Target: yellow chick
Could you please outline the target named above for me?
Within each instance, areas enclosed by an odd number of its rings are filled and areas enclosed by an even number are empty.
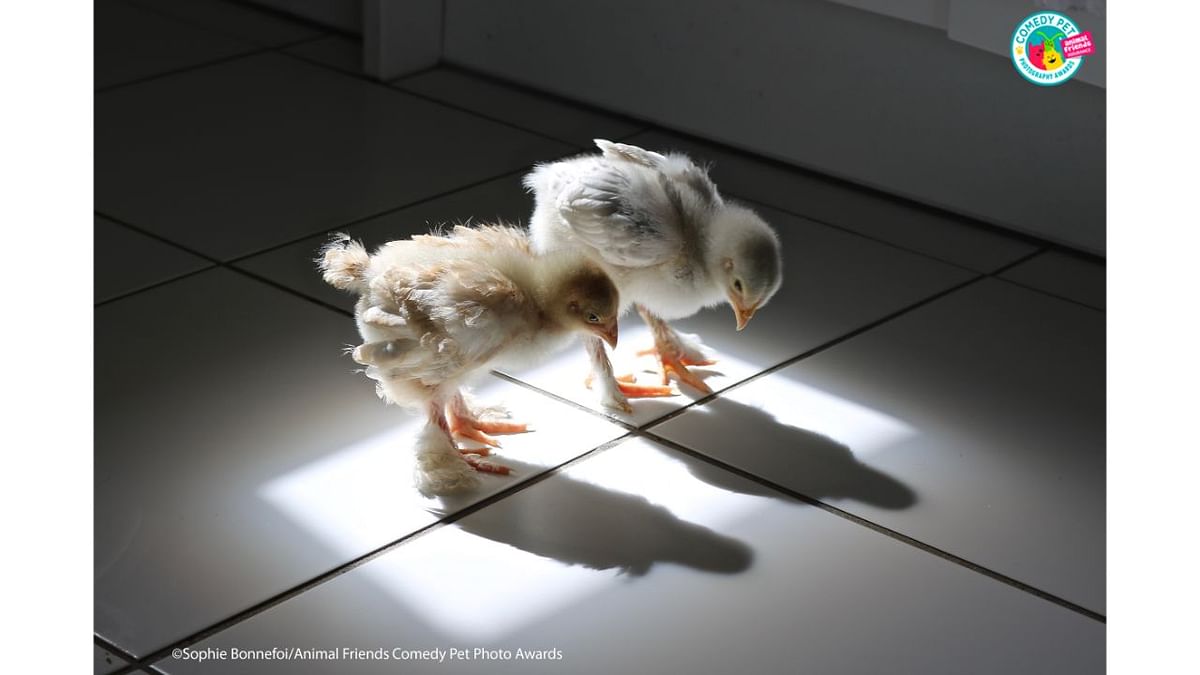
[[[456,227],[446,235],[425,235],[385,244],[371,256],[361,244],[338,234],[317,260],[326,283],[359,294],[355,315],[363,343],[353,349],[352,356],[377,383],[377,393],[387,402],[424,411],[429,421],[418,438],[416,484],[422,494],[443,494],[477,486],[476,471],[507,474],[508,468],[482,459],[489,451],[456,447],[455,435],[496,447],[500,444],[490,435],[526,432],[526,425],[484,420],[467,405],[462,389],[471,376],[493,369],[525,366],[568,344],[578,334],[617,344],[618,289],[600,267],[578,252],[535,255],[523,230],[500,226]]]
[[[535,209],[529,225],[535,245],[539,251],[578,250],[601,265],[619,287],[624,302],[634,305],[653,333],[655,354],[661,363],[663,387],[649,387],[615,379],[603,345],[592,339],[586,345],[603,406],[630,413],[629,399],[672,394],[667,385],[671,376],[704,394],[713,393],[702,377],[687,367],[714,364],[698,343],[676,332],[667,321],[689,317],[704,308],[728,302],[735,315],[737,331],[744,329],[754,314],[768,303],[782,285],[782,259],[779,239],[772,228],[751,209],[725,200],[703,167],[680,153],[662,154],[631,145],[595,139],[601,154],[589,154],[537,166],[523,181],[535,197]]]

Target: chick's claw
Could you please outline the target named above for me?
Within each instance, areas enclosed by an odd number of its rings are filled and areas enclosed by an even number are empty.
[[[602,406],[608,409],[618,411],[627,414],[633,414],[633,408],[628,399],[618,390],[614,389],[603,396],[601,402]]]
[[[475,428],[481,431],[492,434],[506,435],[524,433],[531,431],[528,424],[498,421],[492,421],[476,420],[474,424]]]
[[[497,448],[501,447],[499,440],[489,435],[483,431],[472,425],[456,425],[452,424],[450,428],[452,434],[457,437],[478,442],[491,447]]]
[[[664,384],[668,384],[672,375],[680,382],[688,385],[705,395],[712,394],[712,390],[701,377],[689,370],[681,358],[668,353],[664,354],[660,352],[658,356],[662,370],[662,380]]]
[[[505,435],[523,433],[530,431],[528,424],[486,420],[481,420],[470,417],[455,415],[451,412],[448,416],[449,427],[452,434],[461,438],[475,441],[491,447],[497,448],[501,447],[500,441],[489,434]]]
[[[700,355],[684,353],[678,357],[678,362],[684,366],[706,366],[715,365],[717,361]],[[658,347],[652,347],[637,352],[637,357],[651,355],[658,357],[660,353]]]
[[[608,406],[616,408],[628,413],[632,413],[632,408],[624,398],[649,398],[674,396],[679,393],[669,386],[637,384],[635,375],[631,373],[613,377],[615,388],[622,396],[614,396],[610,397],[615,405]],[[585,386],[591,390],[594,379],[592,375],[588,375],[585,381]]]
[[[667,397],[675,396],[678,393],[672,387],[664,385],[651,385],[639,384],[618,380],[617,385],[622,394],[629,398],[644,398]]]
[[[499,475],[511,475],[511,470],[509,467],[491,462],[485,459],[474,451],[469,451],[463,455],[463,459],[473,468],[477,471],[483,473],[489,473]]]

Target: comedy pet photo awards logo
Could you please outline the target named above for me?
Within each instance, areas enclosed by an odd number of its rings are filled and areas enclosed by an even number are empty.
[[[1038,85],[1049,86],[1061,84],[1073,77],[1082,66],[1086,55],[1094,53],[1090,32],[1081,32],[1078,26],[1068,17],[1056,12],[1045,11],[1033,14],[1021,21],[1012,35],[1011,56],[1016,70],[1026,79]]]

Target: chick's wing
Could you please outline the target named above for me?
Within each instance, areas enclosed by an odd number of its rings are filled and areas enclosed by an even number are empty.
[[[649,267],[667,262],[679,255],[684,243],[683,211],[678,190],[661,172],[630,162],[594,162],[566,181],[557,201],[558,211],[575,236],[609,264],[627,267]]]

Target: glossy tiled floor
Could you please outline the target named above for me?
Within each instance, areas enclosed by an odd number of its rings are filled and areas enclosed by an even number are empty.
[[[106,0],[97,4],[96,229],[95,673],[543,672],[1090,673],[1104,668],[1104,269],[1101,263],[724,148],[449,67],[379,84],[353,75],[357,44],[286,18],[216,1]],[[501,458],[517,471],[459,499],[423,499],[411,488],[408,443],[419,420],[380,403],[340,349],[356,338],[348,298],[321,284],[310,261],[329,230],[345,230],[373,245],[448,222],[527,218],[531,205],[518,180],[530,164],[585,150],[595,135],[693,152],[730,194],[748,201],[779,229],[785,248],[786,286],[741,334],[728,310],[702,313],[678,325],[701,336],[720,359],[708,375],[718,394],[636,402],[634,415],[611,415],[582,387],[583,354],[573,348],[528,371],[486,375],[476,393],[535,423],[537,432],[507,439]],[[469,657],[449,660],[188,660],[174,649],[466,649]],[[617,367],[651,377],[633,354],[648,338],[635,319],[625,322]],[[515,650],[558,650],[550,661],[515,660]],[[476,648],[514,650],[514,660],[492,660]]]

